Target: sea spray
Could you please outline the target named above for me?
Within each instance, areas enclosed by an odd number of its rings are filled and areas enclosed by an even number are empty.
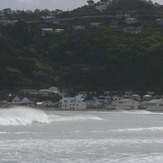
[[[86,115],[72,116],[58,116],[54,115],[56,116],[50,116],[49,118],[50,122],[54,122],[52,123],[57,122],[67,122],[82,121],[88,121],[92,120],[97,121],[101,121],[105,120],[101,118],[96,116],[90,115]]]
[[[48,115],[45,114],[42,110],[30,108],[31,107],[25,107],[19,106],[21,107],[15,107],[7,109],[1,109],[0,112],[0,125],[6,125],[4,126],[11,125],[29,125],[35,123],[49,123],[49,120]]]

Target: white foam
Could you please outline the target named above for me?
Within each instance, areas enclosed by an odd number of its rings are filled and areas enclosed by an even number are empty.
[[[163,127],[151,127],[147,128],[132,128],[124,129],[112,130],[110,131],[117,132],[135,132],[148,131],[163,131]]]
[[[152,112],[144,110],[116,110],[114,111],[109,112],[112,113],[116,113],[129,114],[154,114],[154,112]],[[159,112],[158,114],[160,114]]]
[[[15,108],[5,109],[0,110],[0,125],[6,125],[4,126],[11,125],[28,125],[34,123],[49,123],[48,117],[44,112],[40,110],[27,107],[13,107]]]
[[[50,117],[50,121],[53,122],[64,122],[79,121],[94,120],[100,120],[98,121],[102,120],[100,121],[104,120],[96,116],[88,115],[81,115],[79,116],[67,116],[63,117],[62,115],[62,117],[58,116]]]
[[[0,132],[0,135],[5,134],[7,134],[7,132]]]

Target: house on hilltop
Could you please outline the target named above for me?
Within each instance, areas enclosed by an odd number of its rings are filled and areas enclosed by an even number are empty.
[[[107,10],[108,5],[110,5],[111,4],[113,0],[100,0],[99,4],[95,7],[95,8],[101,12]]]
[[[93,6],[94,5],[94,1],[92,0],[88,0],[87,2],[89,6]]]

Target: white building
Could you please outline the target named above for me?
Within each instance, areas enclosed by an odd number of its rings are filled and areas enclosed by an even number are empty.
[[[33,105],[33,102],[26,97],[25,97],[22,99],[17,96],[15,97],[11,100],[11,105],[17,106],[20,105]]]
[[[44,101],[41,105],[45,107],[49,107],[54,106],[54,103],[52,101],[46,100],[48,101]]]
[[[40,89],[38,93],[41,95],[48,95],[53,93],[52,90],[48,89]]]
[[[52,93],[59,94],[61,93],[59,89],[57,87],[53,86],[47,89],[50,90]]]
[[[131,99],[138,101],[142,100],[141,99],[140,95],[136,94],[133,94],[131,97]]]
[[[14,97],[11,101],[11,105],[21,105],[22,101],[17,95],[16,97]]]
[[[42,35],[42,36],[49,35],[53,34],[54,31],[53,28],[42,28],[42,33],[41,31]]]
[[[92,99],[90,100],[85,100],[85,101],[87,108],[97,108],[101,107],[101,104],[99,100],[97,99]]]
[[[79,96],[71,97],[66,97],[62,98],[61,103],[62,101],[62,109],[74,110],[77,109],[86,109],[86,105],[84,101],[83,103],[83,98],[82,100],[81,96],[77,95]]]
[[[113,96],[112,99],[112,100],[111,104],[106,105],[106,109],[111,110],[117,109],[116,108],[120,100],[122,100],[122,98],[117,96]]]
[[[143,97],[143,101],[148,101],[152,100],[152,96],[147,94],[148,95],[144,95]]]
[[[133,24],[137,23],[137,19],[135,18],[126,18],[125,20],[126,24]]]
[[[0,24],[3,24],[5,26],[12,23],[11,22],[9,19],[0,19]]]
[[[76,30],[84,30],[85,28],[85,26],[83,25],[73,25],[73,29]]]
[[[123,99],[119,101],[118,102],[115,109],[118,110],[131,110],[138,109],[138,102],[134,100],[130,99]]]
[[[59,33],[64,32],[64,29],[55,29],[55,33]]]
[[[21,105],[33,105],[33,102],[29,99],[26,97],[24,97],[21,101]]]
[[[137,34],[142,32],[142,27],[124,27],[123,30],[124,32],[133,34]]]
[[[143,104],[146,110],[151,111],[163,111],[163,99],[154,99],[152,100],[143,102]]]
[[[94,1],[92,0],[88,0],[87,2],[89,6],[93,6],[94,5]]]
[[[56,17],[51,15],[47,15],[45,16],[41,16],[42,19],[46,20],[50,19],[54,19]]]
[[[99,4],[99,6],[98,4],[95,8],[100,11],[102,12],[103,11],[107,9],[108,5],[110,5],[112,1],[113,0],[101,0]]]
[[[132,92],[125,92],[125,95],[124,93],[123,98],[131,98],[132,94]]]
[[[24,89],[20,91],[24,94],[35,95],[39,94],[37,93],[39,92],[35,89]]]

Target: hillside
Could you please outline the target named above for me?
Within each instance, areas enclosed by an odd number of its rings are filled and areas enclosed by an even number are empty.
[[[1,25],[0,28],[0,77],[1,75],[0,86],[1,90],[6,89],[35,88],[41,88],[55,85],[61,88],[74,88],[77,90],[95,90],[99,89],[116,90],[123,90],[127,89],[138,90],[154,90],[161,91],[163,88],[162,82],[163,78],[163,26],[156,24],[155,19],[160,18],[159,13],[163,10],[160,8],[156,15],[156,9],[152,8],[153,15],[145,16],[144,12],[133,15],[138,21],[134,24],[130,25],[125,23],[125,16],[120,19],[115,19],[118,23],[117,27],[115,28],[110,27],[109,22],[113,21],[113,17],[105,17],[77,18],[63,24],[56,25],[49,21],[35,21],[32,23],[22,19],[14,25]],[[64,29],[64,32],[56,33],[55,32],[49,35],[41,36],[41,28],[60,28]],[[126,27],[142,28],[141,32],[137,34],[131,34],[122,30]],[[83,30],[74,30],[72,27],[73,23],[75,25],[83,25],[87,28]],[[100,22],[104,24],[98,28],[92,28],[90,25],[91,22]],[[114,4],[114,12],[119,11],[118,4],[117,6],[117,10]],[[113,8],[107,10],[104,14],[113,10]],[[65,18],[60,15],[60,19]],[[149,9],[148,5],[144,8]]]

